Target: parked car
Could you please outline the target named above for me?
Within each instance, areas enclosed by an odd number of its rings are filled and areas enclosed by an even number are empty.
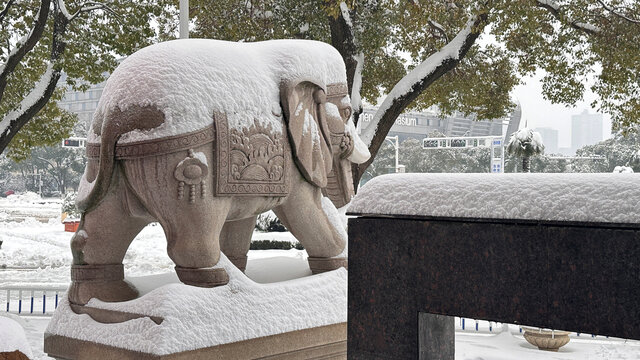
[[[1,198],[2,197],[6,197],[10,195],[13,195],[15,192],[12,190],[8,190],[2,193],[0,193]]]

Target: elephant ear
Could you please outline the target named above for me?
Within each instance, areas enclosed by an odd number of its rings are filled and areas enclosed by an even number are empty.
[[[327,177],[332,167],[332,158],[329,133],[325,119],[323,105],[326,101],[326,95],[321,86],[311,81],[302,80],[282,84],[280,95],[294,158],[300,171],[308,182],[322,188],[327,185]]]

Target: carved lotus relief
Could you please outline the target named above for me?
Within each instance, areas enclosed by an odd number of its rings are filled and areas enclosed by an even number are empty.
[[[230,129],[230,152],[231,174],[232,178],[236,180],[276,181],[281,179],[283,175],[284,161],[284,147],[281,141],[281,136],[274,136],[270,127],[266,128],[256,121],[249,129],[245,128],[241,131],[234,129]]]
[[[274,131],[270,124],[265,125],[256,119],[251,125],[240,129],[228,126],[226,114],[217,113],[214,117],[216,126],[216,143],[217,151],[215,155],[219,171],[216,175],[216,195],[251,195],[262,194],[272,196],[284,196],[288,194],[287,167],[291,160],[290,151],[281,131]]]

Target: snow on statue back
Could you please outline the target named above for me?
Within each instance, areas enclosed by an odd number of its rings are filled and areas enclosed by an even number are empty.
[[[120,137],[119,143],[155,139],[199,130],[211,125],[214,112],[226,113],[230,126],[241,130],[243,125],[256,119],[278,131],[282,131],[279,85],[284,81],[298,78],[321,79],[325,84],[346,83],[345,68],[340,55],[333,47],[323,42],[292,40],[278,40],[254,43],[240,43],[202,39],[191,39],[165,42],[144,48],[125,59],[108,79],[95,114],[93,131],[89,135],[88,142],[100,142],[97,126],[101,126],[104,114],[117,106],[123,112],[133,105],[156,107],[165,114],[165,123],[150,130],[134,130]]]
[[[460,218],[510,219],[618,223],[640,223],[640,176],[633,174],[572,174],[423,174],[385,175],[374,178],[361,188],[348,209],[348,213],[369,214],[407,215]]]

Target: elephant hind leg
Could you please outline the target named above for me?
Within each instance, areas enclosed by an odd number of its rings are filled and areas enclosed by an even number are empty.
[[[255,226],[257,216],[253,216],[245,219],[230,221],[226,222],[223,227],[220,236],[220,242],[221,250],[237,268],[244,272],[246,268],[247,260],[247,254],[249,250],[252,236]]]
[[[332,222],[341,220],[335,218],[331,219],[327,213],[329,209],[323,209],[321,190],[307,183],[302,183],[297,190],[291,192],[286,202],[273,209],[277,216],[305,248],[309,256],[309,266],[314,274],[336,269],[340,267],[347,267],[347,259],[337,257],[345,248],[347,239],[345,231],[339,225]]]
[[[220,248],[219,239],[231,202],[227,199],[210,197],[198,203],[192,204],[187,201],[176,203],[176,213],[161,220],[167,239],[168,255],[176,265],[175,269],[180,281],[186,284],[201,287],[213,287],[227,284],[229,280],[227,272],[222,268],[212,268],[218,263],[220,256]]]

